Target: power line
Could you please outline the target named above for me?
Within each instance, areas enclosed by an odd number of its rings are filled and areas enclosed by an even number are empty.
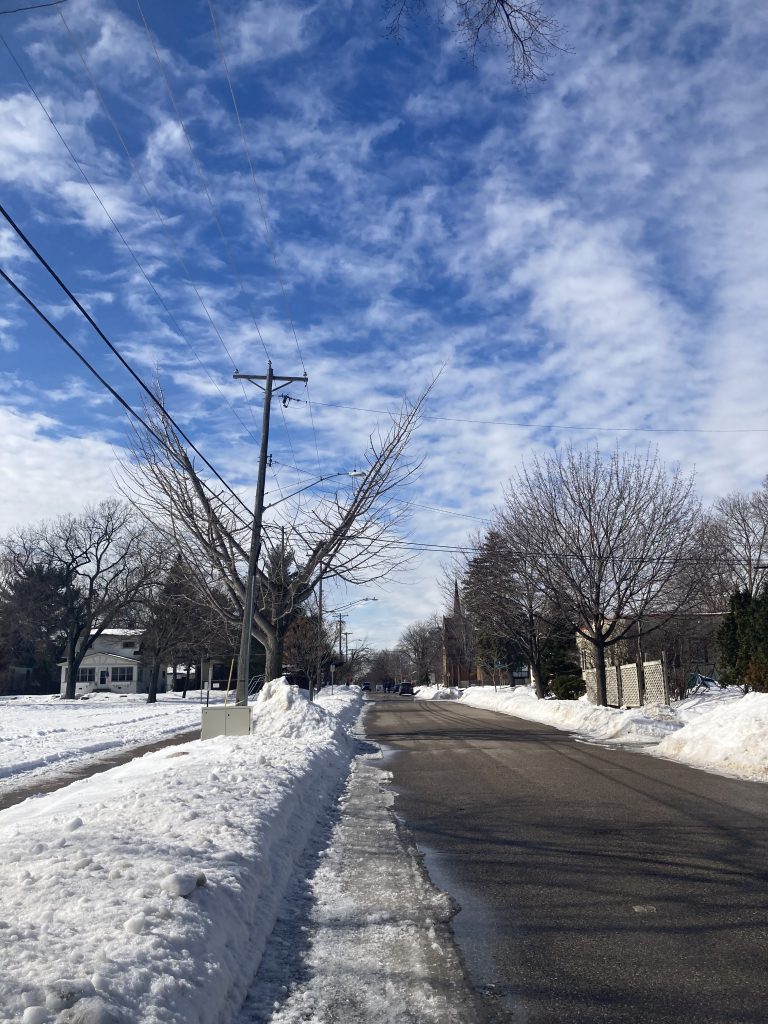
[[[244,429],[255,442],[256,438],[222,390],[215,378],[210,373],[156,287],[146,272],[136,253],[115,221],[88,176],[82,164],[62,134],[53,118],[4,36],[0,33],[0,39],[46,117],[70,156],[99,205],[165,312],[172,326],[193,354],[201,368]]]
[[[110,393],[129,415],[139,422],[144,428],[173,458],[177,458],[167,445],[166,441],[154,429],[95,368],[77,348],[52,322],[24,290],[0,266],[0,275],[46,325],[86,367],[106,390]],[[204,457],[200,456],[233,497],[250,513],[248,509],[239,497]],[[222,504],[246,526],[251,525],[243,520],[224,503]],[[203,487],[215,494],[205,482],[201,481]]]
[[[264,227],[265,239],[271,254],[300,362],[305,378],[307,373],[285,285],[281,271],[274,238],[261,191],[256,176],[228,65],[224,51],[212,1],[208,0],[208,5],[218,52],[228,86],[244,152],[257,197]],[[308,383],[305,386],[315,446],[318,469],[320,468],[320,458],[318,440]]]
[[[215,323],[204,299],[193,279],[188,265],[168,227],[166,219],[160,210],[151,192],[141,171],[133,157],[100,88],[93,75],[82,51],[62,12],[58,11],[59,15],[71,44],[78,56],[105,115],[109,121],[126,155],[132,170],[140,184],[161,227],[183,271],[187,282],[193,290],[214,332],[225,352],[234,370],[238,369],[223,337]],[[243,395],[254,419],[255,415],[243,385]]]
[[[13,9],[2,11],[0,11],[0,16],[35,10],[57,6],[68,1],[66,0],[50,0],[50,2],[43,3],[20,7]]]
[[[768,428],[729,428],[621,427],[589,425],[549,424],[519,421],[510,421],[440,416],[423,414],[421,419],[488,426],[503,426],[528,429],[571,430],[603,432],[654,433],[768,433]],[[389,410],[350,406],[342,404],[316,401],[315,405],[351,411],[359,411],[383,415],[390,415]],[[303,399],[292,398],[293,401],[299,402]]]
[[[131,366],[107,336],[94,319],[13,219],[0,203],[0,213],[29,250],[36,258],[92,327],[161,413],[232,495],[248,510],[245,504],[191,440],[167,410],[163,404]]]
[[[140,0],[135,1],[144,27],[145,33],[161,76],[177,123],[180,127],[222,243],[228,268],[237,285],[267,359],[271,358],[263,336],[251,301],[247,293],[242,276],[238,271],[232,250],[226,235],[215,203],[211,191],[208,177],[196,153],[190,136],[181,114],[178,103],[167,72],[152,34]],[[284,410],[281,406],[280,412],[289,446],[295,463],[296,458]],[[306,376],[306,370],[302,362],[302,369]],[[275,474],[278,487],[280,487],[279,480]]]

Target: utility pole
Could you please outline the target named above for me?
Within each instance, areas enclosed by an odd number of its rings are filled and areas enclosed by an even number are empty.
[[[236,705],[247,705],[254,603],[255,579],[260,552],[267,462],[271,404],[272,394],[291,383],[308,381],[306,376],[277,376],[273,374],[271,361],[268,361],[267,375],[241,374],[237,372],[233,375],[234,379],[248,380],[264,390],[263,418],[255,503],[247,574],[238,662]],[[277,380],[278,387],[273,386]]]
[[[342,662],[343,660],[342,646],[343,628],[343,619],[341,614],[339,614],[339,621],[338,625],[339,629],[339,661]]]
[[[314,699],[315,692],[320,690],[322,683],[323,632],[323,571],[321,562],[320,569],[318,591],[318,626],[317,647],[316,670],[316,680],[314,685],[310,680],[309,695],[310,701]]]

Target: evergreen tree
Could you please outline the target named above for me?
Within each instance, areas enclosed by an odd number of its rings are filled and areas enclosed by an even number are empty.
[[[721,658],[721,681],[725,684],[743,686],[745,692],[752,690],[768,693],[768,592],[764,591],[756,597],[746,590],[735,593],[731,598],[729,611],[719,631],[718,642]]]

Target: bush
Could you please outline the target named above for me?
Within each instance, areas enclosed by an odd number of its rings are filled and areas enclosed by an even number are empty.
[[[549,691],[557,698],[563,700],[576,700],[586,692],[586,685],[580,674],[561,674],[553,677],[548,684]]]

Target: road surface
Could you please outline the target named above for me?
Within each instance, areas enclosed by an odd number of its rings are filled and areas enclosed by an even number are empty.
[[[488,1021],[518,1024],[598,1024],[766,1024],[768,1020],[768,786],[733,780],[646,755],[586,744],[547,726],[453,703],[384,698],[372,700],[366,719],[367,736],[389,752],[384,764],[394,775],[395,809],[415,836],[433,881],[462,905],[452,924],[473,984],[481,996]]]

